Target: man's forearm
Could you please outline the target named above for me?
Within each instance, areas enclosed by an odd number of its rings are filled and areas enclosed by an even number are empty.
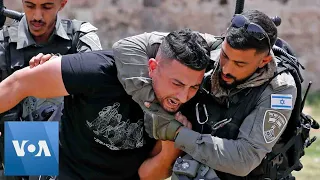
[[[162,141],[162,149],[160,153],[155,156],[148,159],[144,161],[144,163],[140,166],[139,171],[139,175],[141,180],[156,180],[165,179],[169,177],[171,175],[172,165],[181,153],[182,151],[179,150],[175,148],[173,142],[166,141]]]
[[[15,72],[0,83],[0,114],[12,108],[16,105],[27,96],[33,96],[39,98],[51,98],[65,96],[69,94],[65,88],[62,76],[62,71],[61,56],[54,59],[56,60],[49,61],[39,66],[32,68],[26,67]]]
[[[2,113],[9,110],[19,103],[25,96],[23,92],[21,92],[19,83],[17,83],[19,78],[19,72],[16,72],[4,80],[0,83],[0,113]]]
[[[160,157],[160,154],[156,156],[148,159],[144,161],[144,163],[140,166],[139,171],[139,176],[141,180],[160,180],[165,179],[169,177],[171,173],[171,164],[167,162],[165,162],[161,156]]]

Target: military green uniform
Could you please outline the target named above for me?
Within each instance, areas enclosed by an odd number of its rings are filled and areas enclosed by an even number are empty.
[[[11,26],[3,28],[0,32],[0,80],[4,79],[15,71],[29,65],[30,59],[40,53],[46,54],[51,53],[65,55],[63,54],[68,54],[80,52],[85,52],[95,50],[102,50],[100,41],[96,33],[97,28],[89,23],[75,20],[67,20],[61,19],[58,15],[57,18],[55,28],[47,43],[41,44],[37,44],[34,40],[28,29],[26,17],[24,16],[20,22],[14,22]],[[23,102],[22,112],[20,114],[22,118],[34,119],[41,118],[41,114],[37,113],[29,114],[39,109],[45,110],[45,107],[59,104],[63,101],[63,97],[48,99],[39,99],[32,97],[28,97]],[[14,118],[11,120],[15,120],[16,116],[6,117],[9,118]]]

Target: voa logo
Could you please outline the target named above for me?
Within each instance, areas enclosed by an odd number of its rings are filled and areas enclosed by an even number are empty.
[[[44,140],[40,140],[36,143],[30,143],[29,140],[24,140],[20,141],[16,140],[12,140],[12,143],[16,153],[18,157],[23,157],[26,155],[26,151],[30,153],[35,154],[34,156],[37,157],[44,156],[51,157],[51,154],[46,141]]]
[[[59,173],[59,121],[52,122],[5,122],[4,151],[4,172],[5,176],[29,176],[48,175],[57,176]]]

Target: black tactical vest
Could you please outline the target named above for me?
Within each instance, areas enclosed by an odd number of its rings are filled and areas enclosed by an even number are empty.
[[[10,35],[8,31],[18,31],[17,26],[18,28],[18,23],[15,23],[12,27],[3,27],[3,33],[2,37],[3,41],[1,43],[3,44],[4,52],[0,52],[1,59],[6,59],[5,62],[1,61],[0,64],[0,82],[7,77],[15,71],[20,69],[29,65],[30,59],[40,53],[47,54],[51,54],[51,53],[64,55],[69,54],[76,53],[76,47],[79,37],[80,31],[80,27],[83,22],[82,21],[78,21],[64,20],[64,19],[60,21],[65,29],[70,40],[68,40],[58,37],[54,40],[43,45],[33,45],[26,47],[22,49],[16,49],[18,43],[14,42],[11,42]],[[13,34],[17,35],[17,32]]]
[[[192,127],[198,132],[202,134],[210,134],[217,137],[222,138],[235,140],[238,136],[240,127],[246,117],[252,112],[260,97],[262,93],[265,89],[270,83],[272,79],[257,87],[251,88],[247,88],[243,89],[231,97],[227,98],[223,104],[218,103],[213,96],[205,92],[210,92],[208,88],[207,91],[201,91],[182,109],[187,109],[189,112],[181,112],[191,119],[197,119],[197,114],[199,115],[198,119],[202,122],[205,122],[208,116],[208,119],[206,123],[202,125],[196,121],[192,123]],[[230,174],[217,171],[216,172],[219,178],[223,180],[235,180],[252,179],[254,180],[263,179],[264,172],[261,164],[246,177],[241,177],[235,176]],[[204,81],[204,87],[211,87],[210,78],[206,78]],[[207,117],[204,108],[206,107]]]
[[[77,48],[76,45],[79,40],[81,24],[85,22],[73,20],[60,20],[70,39],[71,40],[67,40],[59,37],[43,46],[39,45],[33,45],[22,49],[16,50],[17,43],[11,41],[9,30],[15,32],[14,34],[17,36],[18,27],[18,23],[13,24],[13,26],[8,27],[4,26],[2,32],[4,33],[0,35],[0,43],[2,47],[0,50],[0,82],[9,76],[15,71],[23,68],[29,66],[29,62],[33,56],[35,56],[40,53],[47,54],[53,53],[62,55],[76,53]],[[0,114],[0,132],[4,132],[4,121],[15,121],[19,120],[22,114],[22,104],[20,103],[5,113]],[[3,135],[0,138],[0,161],[3,162],[2,158],[3,156]]]
[[[295,57],[293,52],[289,45],[283,40],[278,38],[276,45],[272,49],[276,57],[279,61],[276,74],[271,79],[260,86],[252,88],[247,88],[242,90],[233,96],[226,99],[224,103],[219,104],[209,92],[211,88],[210,76],[204,78],[203,84],[204,90],[199,89],[199,93],[187,103],[183,105],[181,111],[189,119],[199,119],[196,121],[192,121],[192,127],[198,132],[202,134],[210,134],[217,137],[228,139],[236,139],[239,133],[239,129],[244,120],[256,106],[260,96],[265,89],[276,76],[284,72],[290,73],[293,77],[297,88],[297,95],[295,104],[287,126],[280,139],[275,145],[270,153],[268,153],[259,166],[252,171],[248,176],[244,177],[235,176],[227,173],[216,171],[219,178],[223,180],[263,180],[268,179],[273,180],[278,179],[287,180],[295,179],[289,174],[294,170],[299,171],[303,168],[300,159],[304,154],[304,149],[309,146],[314,142],[314,138],[310,138],[309,133],[311,128],[315,129],[319,129],[319,124],[311,117],[302,113],[304,101],[302,99],[301,84],[303,81],[299,68],[305,69]],[[222,41],[219,41],[214,47],[220,46]],[[214,69],[213,66],[208,69]]]
[[[29,65],[30,59],[40,53],[47,54],[53,53],[62,55],[76,53],[77,48],[76,45],[79,40],[81,24],[85,22],[73,20],[69,20],[60,20],[70,40],[65,39],[58,37],[50,42],[44,45],[33,45],[26,47],[22,49],[16,49],[17,45],[11,38],[18,38],[16,37],[10,37],[10,33],[18,37],[18,21],[9,27],[4,26],[2,32],[4,32],[0,36],[2,47],[0,51],[0,82],[10,75],[15,71],[25,67]],[[14,121],[18,120],[22,112],[21,108],[21,104],[19,104],[13,108],[5,113],[0,114],[0,131],[3,132],[3,121]]]

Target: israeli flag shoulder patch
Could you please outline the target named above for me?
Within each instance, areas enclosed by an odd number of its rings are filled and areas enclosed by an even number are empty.
[[[271,94],[271,108],[274,109],[293,110],[291,109],[293,109],[292,100],[292,95],[290,94]]]

